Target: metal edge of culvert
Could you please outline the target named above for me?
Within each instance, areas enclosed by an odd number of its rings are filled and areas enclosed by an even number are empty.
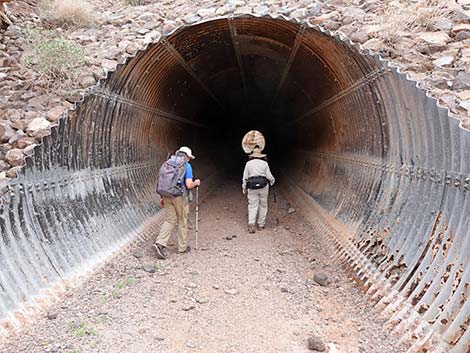
[[[58,129],[60,122],[67,118],[70,114],[77,110],[77,107],[88,97],[92,96],[108,79],[111,74],[116,72],[122,67],[126,65],[137,56],[144,52],[151,46],[159,44],[162,40],[176,33],[198,25],[200,24],[218,20],[244,18],[262,18],[290,22],[300,26],[305,26],[309,28],[320,32],[340,42],[345,43],[353,50],[357,51],[361,55],[373,57],[387,68],[396,72],[407,80],[415,83],[416,88],[424,91],[428,97],[434,100],[439,108],[447,110],[447,115],[454,119],[460,120],[458,117],[453,115],[447,107],[440,106],[438,100],[430,95],[430,91],[424,87],[417,81],[410,78],[409,74],[402,72],[399,66],[375,53],[368,49],[362,47],[362,45],[351,41],[348,37],[341,33],[326,30],[319,25],[313,25],[307,20],[300,20],[296,18],[289,18],[282,14],[274,15],[258,15],[246,13],[248,14],[233,14],[203,19],[193,24],[184,24],[175,28],[168,32],[160,33],[157,39],[144,44],[143,46],[131,55],[124,55],[119,61],[115,68],[111,70],[107,70],[94,86],[88,88],[81,92],[80,99],[74,102],[73,106],[62,113],[56,124],[51,127],[51,135],[54,128]],[[43,144],[44,139],[51,137],[49,135],[40,139],[39,143],[35,146],[30,156],[25,156],[25,161],[29,159],[34,159],[39,147]],[[8,183],[6,193],[12,191],[12,187],[17,183],[20,177],[18,176]],[[89,269],[80,276],[85,276],[99,265],[95,263],[95,267]],[[23,164],[22,168],[17,172],[24,175],[24,169],[28,167]],[[0,206],[3,206],[3,194],[0,198]],[[63,282],[71,281],[71,278],[65,278]],[[57,291],[52,289],[53,295]],[[462,122],[458,125],[462,128]],[[105,258],[102,262],[109,259]],[[28,301],[32,299],[28,297]],[[115,251],[121,251],[122,249]],[[58,290],[58,293],[62,291]]]

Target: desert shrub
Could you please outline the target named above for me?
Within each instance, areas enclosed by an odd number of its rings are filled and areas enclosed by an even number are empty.
[[[90,3],[85,0],[41,0],[38,4],[41,19],[47,24],[54,27],[79,27],[91,25],[94,21],[93,9]]]
[[[414,3],[407,1],[403,2],[393,1],[384,3],[380,16],[381,20],[380,27],[381,27],[380,34],[383,40],[387,43],[392,45],[396,43],[400,37],[407,33],[415,33],[419,31],[429,30],[433,30],[434,26],[440,21],[447,18],[451,15],[452,11],[449,7],[449,0],[422,0]]]
[[[25,31],[25,38],[27,39],[28,47],[23,59],[23,63],[37,72],[44,81],[46,87],[51,88],[69,88],[79,75],[79,68],[85,64],[85,53],[83,48],[78,44],[66,39],[55,31],[44,30],[40,30],[33,28],[27,28]]]

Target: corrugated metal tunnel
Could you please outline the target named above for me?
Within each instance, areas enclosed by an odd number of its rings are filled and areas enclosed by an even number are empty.
[[[247,130],[259,129],[268,140],[267,151],[281,179],[286,196],[294,201],[312,225],[312,235],[319,234],[338,245],[337,255],[352,267],[368,292],[401,335],[412,333],[416,343],[412,351],[469,353],[470,329],[469,203],[467,193],[470,188],[470,138],[467,132],[416,85],[379,58],[368,55],[350,43],[320,30],[280,19],[248,17],[218,19],[180,29],[147,48],[112,73],[69,114],[35,152],[21,176],[11,184],[0,209],[0,332],[6,334],[17,326],[67,280],[83,273],[131,240],[148,219],[159,214],[158,199],[154,191],[157,168],[170,152],[183,143],[191,146],[199,157],[195,163],[199,176],[209,181],[221,173],[238,177],[243,160],[240,139]]]

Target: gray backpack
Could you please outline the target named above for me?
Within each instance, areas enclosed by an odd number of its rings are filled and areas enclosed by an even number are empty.
[[[184,184],[185,182],[184,178],[186,171],[186,166],[185,168],[186,161],[184,157],[174,155],[169,158],[166,162],[164,162],[160,169],[159,174],[157,185],[157,193],[163,197],[176,197],[184,195],[185,188]]]

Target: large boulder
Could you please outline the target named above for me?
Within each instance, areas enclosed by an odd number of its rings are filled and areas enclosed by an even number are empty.
[[[40,118],[35,118],[31,121],[27,127],[26,131],[27,131],[28,135],[37,138],[41,138],[50,134],[50,129],[51,123],[46,119],[42,117],[38,117]]]
[[[7,152],[5,156],[5,160],[12,166],[21,166],[23,163],[24,159],[24,155],[23,150],[16,148],[17,149],[12,149]]]
[[[15,134],[15,130],[11,127],[11,123],[8,121],[0,121],[0,142],[6,142],[10,140]]]

